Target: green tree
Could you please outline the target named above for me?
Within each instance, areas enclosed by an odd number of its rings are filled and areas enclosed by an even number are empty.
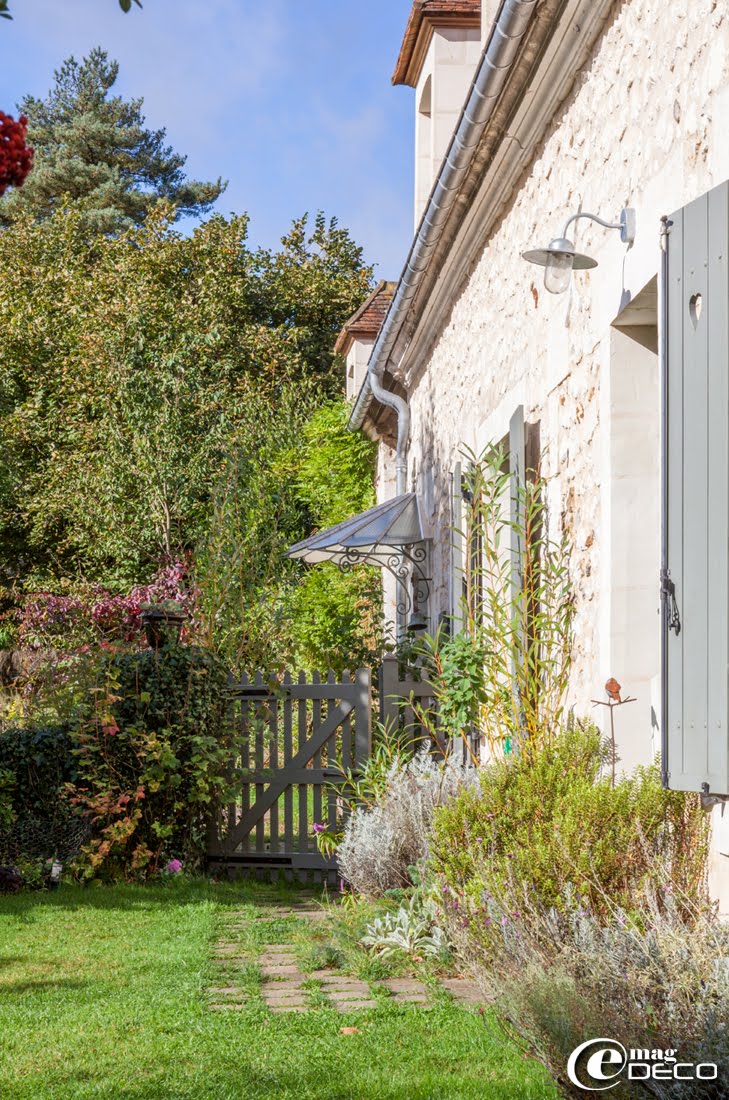
[[[45,100],[26,95],[17,108],[28,120],[28,142],[35,150],[34,169],[23,188],[10,191],[0,202],[0,222],[6,225],[24,212],[42,220],[53,213],[65,197],[84,201],[84,227],[92,232],[111,233],[142,223],[160,198],[173,205],[177,216],[207,212],[226,186],[220,178],[214,184],[187,180],[183,171],[186,158],[165,144],[166,129],[152,130],[145,127],[141,98],[129,100],[110,94],[118,76],[118,62],[109,61],[107,52],[96,47],[80,64],[71,56],[54,75],[54,85]]]
[[[372,661],[382,646],[380,571],[359,567],[344,575],[329,562],[311,567],[287,558],[287,549],[315,529],[337,523],[374,504],[373,474],[376,446],[361,435],[346,431],[347,407],[341,399],[322,405],[319,388],[300,383],[281,388],[272,407],[262,407],[260,397],[253,397],[247,408],[247,424],[239,428],[239,447],[216,484],[212,519],[196,554],[197,580],[201,593],[206,645],[220,653],[231,668],[273,670],[294,662],[303,667],[342,670]]]
[[[159,561],[202,545],[208,537],[219,482],[235,464],[239,498],[256,503],[297,479],[296,464],[257,458],[270,444],[260,431],[270,423],[283,437],[275,453],[298,453],[303,424],[314,408],[341,386],[341,370],[332,353],[333,335],[368,293],[371,274],[345,230],[319,216],[312,226],[299,219],[277,253],[253,251],[246,245],[247,219],[215,216],[186,238],[173,228],[174,210],[154,210],[143,225],[118,236],[87,238],[83,209],[75,203],[39,223],[26,214],[0,235],[0,584],[25,590],[79,577],[120,590],[149,579]],[[281,522],[281,543],[305,537],[318,519],[297,488]],[[266,481],[257,478],[261,466],[271,471]],[[289,280],[297,284],[296,297],[289,293]]]
[[[333,668],[337,671],[371,663],[377,659],[383,646],[381,575],[379,569],[359,565],[345,574],[333,563],[323,563],[305,568],[290,596],[290,616],[294,624],[295,658],[303,667]],[[346,427],[349,409],[342,401],[336,401],[317,409],[303,428],[296,479],[299,498],[306,506],[316,528],[321,529],[340,523],[375,504],[374,477],[376,445],[360,433],[352,434]]]

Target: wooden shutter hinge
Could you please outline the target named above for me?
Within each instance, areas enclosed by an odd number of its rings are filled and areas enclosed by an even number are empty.
[[[668,216],[664,216],[661,218],[660,241],[660,247],[662,252],[666,252],[668,247],[667,242],[673,223]]]
[[[661,569],[661,598],[666,603],[667,619],[668,629],[675,631],[677,637],[680,633],[681,629],[681,623],[679,611],[675,596],[676,591],[675,584],[671,579],[670,570],[666,569]]]

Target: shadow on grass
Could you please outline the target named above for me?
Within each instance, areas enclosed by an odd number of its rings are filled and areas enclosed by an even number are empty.
[[[74,979],[45,979],[34,981],[30,980],[5,983],[0,983],[0,995],[3,1000],[14,995],[24,995],[36,992],[42,992],[66,990],[79,990],[87,988],[96,983],[87,982]]]
[[[251,906],[265,908],[276,904],[287,905],[299,900],[302,892],[300,887],[284,883],[273,885],[242,879],[220,882],[200,878],[173,881],[168,884],[145,884],[63,885],[56,891],[24,891],[18,894],[0,896],[0,917],[7,915],[23,920],[33,917],[35,911],[52,909],[67,910],[93,909],[102,910],[149,910],[171,906],[195,906],[212,902],[227,908]],[[312,896],[307,892],[307,901]]]

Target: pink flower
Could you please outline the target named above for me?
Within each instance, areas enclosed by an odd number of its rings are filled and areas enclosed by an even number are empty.
[[[313,833],[318,834],[325,832],[327,829],[327,825],[320,823],[313,823]]]
[[[171,859],[166,866],[165,870],[170,874],[178,874],[182,871],[183,863],[178,859]]]

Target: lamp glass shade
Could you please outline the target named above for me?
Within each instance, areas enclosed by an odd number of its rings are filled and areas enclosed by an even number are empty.
[[[568,289],[574,262],[574,254],[554,251],[549,253],[545,268],[544,283],[546,290],[553,294],[560,294]]]

